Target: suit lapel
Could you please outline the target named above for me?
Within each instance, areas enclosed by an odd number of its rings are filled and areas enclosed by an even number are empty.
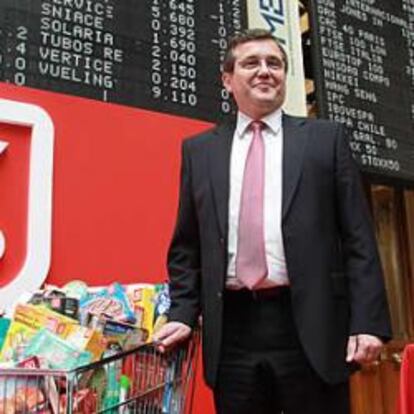
[[[294,118],[284,114],[282,122],[283,122],[283,171],[282,204],[282,221],[285,217],[290,207],[298,183],[301,175],[302,169],[303,157],[307,140],[307,135],[305,134],[304,119]]]
[[[233,122],[224,124],[218,127],[215,133],[218,135],[215,140],[212,141],[212,147],[209,153],[209,170],[214,201],[221,237],[227,240],[228,226],[228,209],[230,177],[229,178],[230,166],[230,157],[232,141],[234,133],[235,125]]]

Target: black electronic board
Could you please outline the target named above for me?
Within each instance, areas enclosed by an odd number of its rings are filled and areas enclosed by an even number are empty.
[[[228,93],[221,87],[220,64],[225,49],[228,36],[246,27],[247,19],[245,0],[217,0],[211,1],[183,0],[0,0],[0,80],[16,84],[121,104],[181,115],[202,120],[215,121],[220,115],[232,111]]]
[[[355,158],[365,172],[393,179],[414,181],[414,0],[311,0],[313,64],[316,84],[316,94],[320,116],[341,122],[348,126],[351,134],[351,147]]]

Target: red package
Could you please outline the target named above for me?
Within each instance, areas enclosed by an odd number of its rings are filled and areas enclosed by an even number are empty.
[[[83,390],[76,391],[73,396],[73,414],[91,414],[97,412],[97,400],[96,393],[89,389],[81,389]],[[67,396],[62,394],[60,405],[61,412],[66,412]]]

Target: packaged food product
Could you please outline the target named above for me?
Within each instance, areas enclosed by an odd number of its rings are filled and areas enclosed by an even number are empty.
[[[103,400],[103,408],[108,409],[115,405],[119,403],[120,393],[120,380],[122,373],[122,359],[120,358],[113,361],[105,363],[104,367],[106,372],[107,381],[107,385],[105,394]],[[116,344],[110,344],[108,348],[104,353],[104,357],[110,357],[116,355],[123,350]]]
[[[54,414],[58,414],[59,402],[59,394],[54,376],[48,375],[38,379],[37,383],[42,392],[46,397],[48,403],[47,406],[51,409],[47,411]],[[16,365],[20,368],[33,369],[46,369],[50,367],[46,360],[43,359],[36,356],[31,356],[21,361]]]
[[[2,349],[0,356],[0,360],[4,362],[7,361],[18,361],[24,357],[24,348],[29,341],[34,335],[36,333],[36,329],[25,324],[17,321],[12,321],[9,327]]]
[[[167,321],[168,314],[170,307],[171,303],[169,293],[169,288],[168,284],[164,283],[165,284],[159,284],[155,286],[155,293],[156,291],[155,300],[155,305],[153,325],[153,333],[159,330]]]
[[[9,318],[4,317],[0,317],[0,353],[4,344],[11,321]]]
[[[103,332],[105,336],[109,343],[116,343],[121,346],[122,350],[127,350],[133,347],[144,343],[147,337],[147,333],[143,330],[134,325],[122,323],[111,319],[104,319],[103,326]]]
[[[130,412],[128,405],[126,402],[128,398],[129,391],[131,383],[129,377],[123,374],[120,378],[120,385],[119,404],[121,405],[119,408],[119,413],[122,414],[129,414]]]
[[[32,356],[36,356],[44,358],[52,369],[65,369],[70,370],[87,364],[92,361],[92,354],[87,351],[80,350],[56,335],[46,329],[40,329],[33,337],[27,345],[24,352],[26,357]]]
[[[75,298],[79,300],[79,301],[85,299],[88,295],[88,286],[85,282],[78,280],[74,280],[70,282],[69,282],[62,287],[62,291],[66,294],[67,297]]]
[[[78,320],[79,301],[77,298],[68,297],[61,291],[53,291],[48,294],[36,293],[32,298],[29,303],[37,305],[43,305],[48,308],[63,315],[67,316],[73,319]]]
[[[66,337],[66,341],[74,346],[78,349],[88,351],[92,354],[93,361],[96,361],[100,359],[107,346],[107,341],[102,332],[98,331],[98,330],[79,325],[74,325]]]
[[[36,378],[18,377],[16,376],[12,377],[0,377],[0,394],[1,398],[0,409],[0,414],[12,414],[32,412],[38,412],[44,407],[46,400],[45,395],[40,384]]]
[[[17,304],[13,317],[13,321],[16,321],[26,325],[31,328],[38,330],[38,329],[45,328],[64,338],[70,331],[72,326],[78,324],[78,321],[51,310],[42,305],[22,304]]]
[[[18,304],[15,308],[14,314],[7,333],[0,356],[1,361],[19,361],[24,355],[24,349],[26,345],[39,329],[45,328],[63,337],[67,336],[73,326],[77,324],[77,321],[53,311],[41,305],[23,304]]]
[[[110,287],[101,289],[96,292],[90,293],[87,297],[80,300],[80,304],[81,320],[85,320],[86,315],[91,314],[108,316],[108,318],[127,323],[135,324],[136,318],[124,288],[118,283],[114,283]]]
[[[155,286],[150,284],[133,284],[126,287],[127,294],[137,316],[138,321],[137,326],[145,330],[148,334],[148,340],[151,338],[153,330],[154,315],[155,307]]]
[[[98,408],[96,392],[88,388],[86,388],[73,392],[72,399],[73,405],[70,413],[77,414],[83,414],[96,413]],[[67,413],[67,395],[63,394],[61,397],[60,406],[60,413]]]
[[[90,371],[90,374],[87,379],[85,386],[79,385],[83,388],[89,388],[95,392],[99,402],[102,402],[106,391],[107,385],[107,378],[105,369],[101,365]]]

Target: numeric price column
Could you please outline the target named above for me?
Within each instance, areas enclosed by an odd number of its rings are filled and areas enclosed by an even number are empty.
[[[160,0],[151,0],[151,22],[150,26],[151,32],[151,50],[150,54],[151,58],[151,94],[154,99],[161,99],[165,94],[163,83],[163,61],[165,60],[165,56],[163,53],[163,25],[161,2]]]
[[[179,1],[175,0],[169,0],[168,4],[169,10],[169,52],[169,80],[170,98],[172,102],[187,106],[195,107],[198,102],[197,73],[196,39],[195,22],[195,7],[194,0]]]
[[[3,79],[17,85],[22,86],[27,84],[28,67],[29,57],[29,32],[28,25],[25,23],[27,19],[26,13],[20,12],[17,10],[10,10],[5,13],[5,18],[3,22],[3,27],[1,35],[3,38],[3,50],[1,51],[0,62],[3,69]]]

